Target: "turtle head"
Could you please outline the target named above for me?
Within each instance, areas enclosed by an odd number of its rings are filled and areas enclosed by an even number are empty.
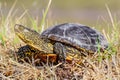
[[[22,25],[16,24],[14,28],[15,34],[24,42],[28,45],[41,51],[43,51],[43,52],[49,52],[49,49],[47,49],[48,48],[48,46],[50,46],[50,44],[45,42],[45,40],[40,36],[40,34],[34,30],[32,30],[32,29],[25,27]],[[49,44],[49,45],[48,45]]]
[[[36,37],[37,38],[40,36],[38,32],[37,34],[37,32],[33,30],[23,26],[23,25],[16,24],[14,28],[14,30],[17,36],[23,41],[27,44],[29,45],[33,45]]]

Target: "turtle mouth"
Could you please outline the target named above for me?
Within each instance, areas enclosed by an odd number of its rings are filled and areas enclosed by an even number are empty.
[[[21,33],[16,33],[19,38],[24,42],[26,43],[31,42],[29,41],[24,38],[25,37],[19,34]]]
[[[20,34],[22,33],[16,33],[19,38],[25,43],[30,46],[36,49],[42,51],[38,48],[40,47],[38,47],[34,44],[32,40],[28,39],[23,35]]]

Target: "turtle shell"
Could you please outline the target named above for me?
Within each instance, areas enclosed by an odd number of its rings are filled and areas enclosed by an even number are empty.
[[[98,31],[87,26],[79,24],[71,23],[65,23],[63,24],[57,25],[53,27],[49,28],[42,32],[41,36],[43,36],[45,38],[49,39],[53,41],[61,42],[61,43],[69,45],[74,47],[78,49],[82,49],[80,48],[87,50],[93,51],[94,52],[98,51],[99,47],[100,48],[104,49],[108,47],[108,43],[104,36]]]

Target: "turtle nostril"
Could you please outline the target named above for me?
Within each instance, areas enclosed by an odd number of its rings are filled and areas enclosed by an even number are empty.
[[[15,29],[19,29],[20,24],[19,26],[19,24],[15,24],[15,28],[14,26]]]
[[[15,32],[19,32],[20,28],[20,25],[19,24],[15,24],[14,29]]]

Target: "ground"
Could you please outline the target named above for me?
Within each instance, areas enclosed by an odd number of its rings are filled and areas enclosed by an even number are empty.
[[[37,66],[34,64],[34,60],[30,63],[25,62],[21,63],[17,60],[16,52],[18,49],[18,45],[13,47],[12,47],[9,43],[4,46],[0,45],[1,54],[0,59],[0,78],[4,80],[9,80],[13,79],[18,80],[49,80],[61,80],[65,79],[70,80],[81,80],[79,79],[86,80],[116,80],[120,79],[120,58],[119,60],[120,53],[118,48],[118,52],[116,54],[112,54],[111,58],[99,57],[97,53],[94,55],[89,57],[84,57],[84,58],[80,64],[77,63],[76,60],[73,60],[72,63],[68,63],[64,64],[61,68],[61,63],[57,64],[54,64],[44,63],[41,65]],[[99,53],[99,55],[103,54],[104,53]]]

